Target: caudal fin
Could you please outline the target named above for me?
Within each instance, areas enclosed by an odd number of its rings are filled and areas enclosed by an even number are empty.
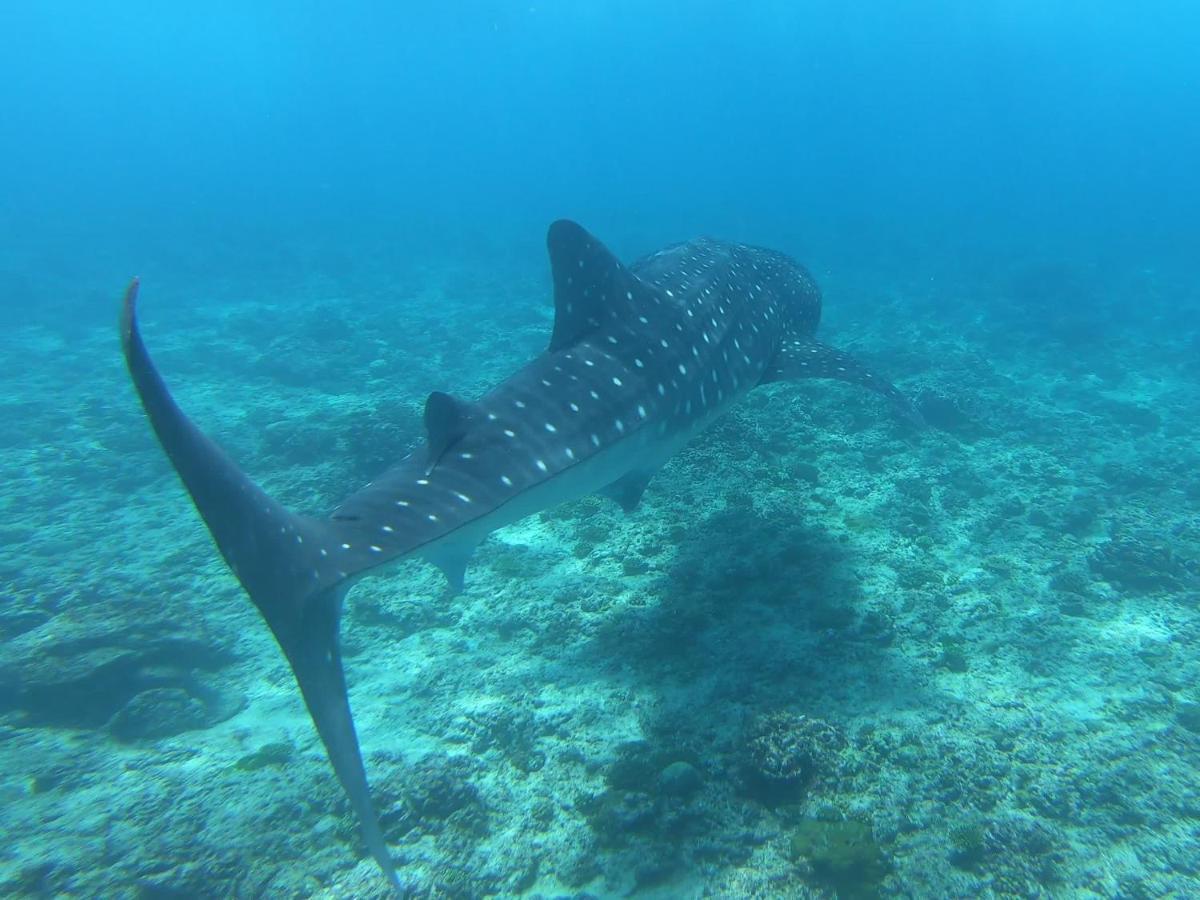
[[[292,514],[260,490],[213,441],[203,434],[180,410],[152,362],[139,333],[136,308],[139,284],[135,277],[126,291],[119,331],[127,367],[153,429],[184,484],[221,553],[270,628],[290,664],[336,774],[358,818],[369,851],[394,887],[400,886],[372,805],[347,693],[339,646],[339,624],[342,601],[349,577],[366,567],[333,562],[329,550],[339,539],[332,524]]]

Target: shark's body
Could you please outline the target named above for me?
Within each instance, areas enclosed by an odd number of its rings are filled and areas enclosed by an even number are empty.
[[[345,687],[338,645],[338,624],[343,595],[357,578],[389,562],[418,555],[439,565],[457,590],[472,549],[494,529],[570,499],[601,490],[632,509],[655,470],[695,434],[750,390],[765,382],[806,377],[830,377],[865,385],[887,396],[908,416],[916,416],[901,394],[845,355],[812,339],[822,312],[820,294],[810,275],[790,258],[772,251],[703,239],[670,247],[626,268],[580,226],[560,220],[548,234],[557,313],[549,349],[473,404],[434,392],[426,403],[427,444],[366,488],[345,500],[328,520],[292,515],[260,491],[175,405],[141,342],[136,319],[136,280],[127,292],[121,328],[127,364],[152,424],[228,563],[271,628],[293,669],[328,755],[361,823],[370,852],[394,885],[397,878],[372,808]]]

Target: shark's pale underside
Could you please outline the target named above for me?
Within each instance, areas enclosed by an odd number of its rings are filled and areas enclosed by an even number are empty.
[[[588,492],[604,492],[631,510],[657,469],[695,434],[748,392],[766,382],[812,377],[834,378],[867,386],[885,396],[909,419],[917,416],[900,392],[846,355],[813,339],[821,312],[820,292],[808,272],[785,255],[764,249],[703,239],[673,246],[626,267],[580,226],[560,220],[547,233],[556,311],[548,350],[475,402],[433,392],[425,404],[426,443],[323,519],[293,514],[266,495],[177,407],[142,343],[136,316],[137,280],[127,289],[120,328],[127,366],[153,428],[230,567],[266,621],[289,661],[331,762],[357,816],[369,851],[394,886],[399,883],[372,806],[347,695],[339,649],[339,620],[344,594],[359,578],[401,558],[420,557],[439,565],[455,590],[461,586],[470,553],[492,530]]]

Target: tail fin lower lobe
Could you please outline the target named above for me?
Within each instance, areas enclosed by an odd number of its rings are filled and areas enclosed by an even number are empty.
[[[184,484],[222,554],[270,628],[290,664],[336,774],[358,818],[369,851],[395,889],[400,886],[372,805],[347,693],[339,646],[339,628],[342,600],[354,571],[341,571],[327,563],[325,547],[337,546],[334,525],[291,514],[257,487],[215,443],[202,433],[177,406],[146,350],[139,331],[136,310],[139,282],[134,278],[126,293],[119,327],[126,364],[153,429]]]

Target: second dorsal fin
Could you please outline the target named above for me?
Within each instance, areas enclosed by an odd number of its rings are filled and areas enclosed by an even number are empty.
[[[470,405],[445,393],[435,391],[430,394],[426,401],[424,415],[429,453],[427,469],[432,470],[449,448],[462,438],[469,426],[472,416],[472,410]]]
[[[554,280],[555,323],[548,351],[555,352],[575,344],[599,326],[605,317],[626,318],[636,308],[649,302],[656,296],[655,289],[641,281],[631,272],[600,242],[579,225],[568,220],[558,220],[549,227],[547,242]]]

